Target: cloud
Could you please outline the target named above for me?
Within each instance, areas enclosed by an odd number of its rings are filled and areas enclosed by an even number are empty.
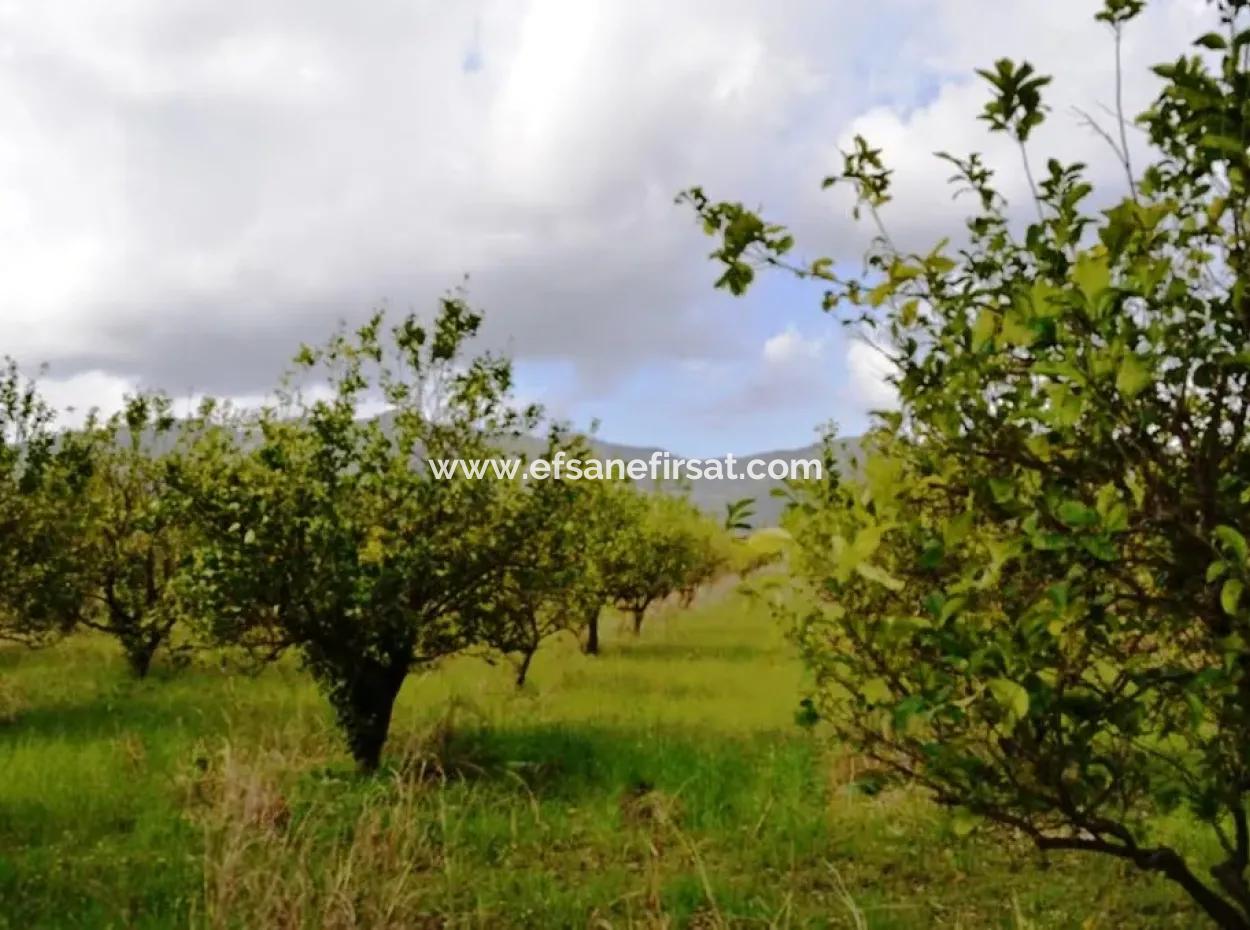
[[[897,391],[888,379],[894,372],[894,367],[880,350],[862,339],[853,339],[846,347],[845,360],[850,398],[861,411],[886,410],[896,408],[898,403]]]
[[[764,342],[762,353],[764,362],[769,366],[777,368],[785,368],[795,365],[802,365],[819,360],[823,355],[828,341],[827,337],[804,337],[795,326],[791,324],[785,330],[770,337]]]
[[[996,174],[996,186],[1010,203],[1010,215],[1021,224],[1034,218],[1020,147],[1004,134],[992,134],[978,117],[989,98],[989,86],[973,72],[1002,57],[1028,61],[1054,81],[1043,92],[1049,111],[1046,123],[1032,135],[1027,146],[1034,176],[1040,181],[1048,158],[1085,163],[1097,191],[1095,199],[1107,203],[1127,192],[1123,168],[1104,139],[1084,123],[1083,111],[1115,133],[1114,41],[1108,26],[1094,22],[1088,0],[1051,0],[1045,3],[1012,2],[989,4],[975,0],[924,0],[929,30],[922,40],[910,36],[906,45],[913,64],[933,77],[924,102],[910,107],[889,103],[868,107],[841,129],[828,153],[828,164],[840,164],[838,151],[850,149],[854,136],[861,135],[881,150],[886,166],[894,171],[891,202],[881,212],[891,237],[902,249],[928,249],[943,237],[961,240],[968,202],[955,199],[950,179],[954,167],[934,155],[941,150],[961,158],[979,151]],[[1124,113],[1130,121],[1149,106],[1161,83],[1148,68],[1188,50],[1181,44],[1201,32],[1204,19],[1215,24],[1214,7],[1203,0],[1163,0],[1148,5],[1146,13],[1127,27],[1123,45]],[[834,223],[836,240],[856,236],[848,220],[851,192],[840,188],[834,198],[843,219]],[[1129,128],[1130,153],[1139,169],[1146,161],[1146,139],[1138,129]],[[874,230],[860,225],[857,236],[862,245]]]
[[[492,310],[490,336],[523,356],[571,358],[590,373],[658,357],[728,350],[691,308],[706,286],[702,243],[687,215],[671,203],[677,189],[699,180],[731,187],[756,175],[763,142],[735,147],[778,124],[813,86],[760,3],[672,7],[658,3],[600,5],[560,0],[443,6],[386,0],[352,12],[337,3],[278,3],[236,14],[207,3],[132,2],[125,17],[106,17],[84,2],[0,10],[0,29],[12,39],[0,61],[0,116],[13,131],[0,168],[0,243],[13,262],[0,287],[0,338],[10,350],[65,372],[131,370],[180,390],[246,391],[264,387],[299,341],[320,337],[339,316],[360,316],[381,299],[422,307],[469,271],[477,298]],[[468,43],[479,66],[463,68]]]
[[[1018,154],[974,120],[985,94],[968,73],[996,53],[1024,57],[1057,74],[1052,121],[1036,149],[1088,159],[1113,188],[1117,175],[1098,139],[1065,114],[1070,103],[1093,109],[1110,95],[1110,42],[1084,0],[882,0],[872,4],[795,0],[781,17],[767,0],[595,3],[578,0],[474,0],[460,4],[384,0],[354,5],[324,0],[282,0],[235,9],[201,0],[66,1],[0,5],[0,245],[7,262],[0,284],[0,348],[27,364],[48,361],[67,398],[113,397],[120,384],[160,385],[175,395],[261,396],[299,343],[322,339],[340,318],[358,319],[380,302],[423,311],[468,272],[472,297],[488,311],[485,341],[532,367],[563,366],[572,373],[562,390],[577,410],[624,410],[643,376],[656,380],[655,398],[680,385],[689,395],[683,405],[634,406],[615,420],[683,438],[697,430],[726,444],[746,429],[731,416],[743,403],[743,377],[710,373],[752,371],[763,402],[786,403],[778,371],[761,369],[761,340],[796,365],[806,364],[797,333],[813,334],[814,305],[772,301],[767,292],[748,299],[742,324],[726,325],[725,299],[710,291],[709,245],[673,194],[694,183],[795,224],[803,247],[855,262],[865,238],[845,217],[845,201],[817,189],[854,131],[878,140],[897,169],[897,196],[885,216],[902,241],[924,244],[961,227],[933,149],[985,149],[1011,195],[1022,192]],[[1145,65],[1174,55],[1205,7],[1196,0],[1157,0],[1126,41],[1130,109],[1149,99]],[[825,368],[842,344],[830,335]]]
[[[77,427],[83,424],[93,409],[106,416],[120,409],[126,397],[136,391],[138,386],[135,380],[101,371],[95,370],[81,372],[67,378],[51,379],[39,379],[39,392],[57,412],[57,425],[64,427]]]

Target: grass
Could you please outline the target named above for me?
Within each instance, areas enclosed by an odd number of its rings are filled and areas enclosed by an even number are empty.
[[[0,651],[0,928],[607,927],[1084,928],[1193,927],[1201,921],[1167,884],[1098,858],[1067,856],[1044,862],[1025,845],[999,836],[956,837],[946,814],[909,791],[868,798],[846,788],[856,763],[793,721],[804,678],[782,636],[746,600],[731,596],[650,620],[641,640],[609,629],[605,656],[583,658],[569,642],[554,642],[538,656],[526,690],[516,693],[508,670],[465,657],[409,682],[401,696],[384,771],[375,778],[359,778],[347,763],[323,701],[296,667],[282,664],[253,679],[204,663],[133,682],[108,641],[80,638],[43,652]]]

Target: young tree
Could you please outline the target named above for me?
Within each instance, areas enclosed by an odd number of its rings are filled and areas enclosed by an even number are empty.
[[[135,677],[146,677],[157,650],[167,643],[177,623],[185,617],[178,584],[189,559],[190,531],[184,511],[184,501],[168,481],[188,435],[173,415],[168,398],[158,394],[139,394],[128,398],[124,409],[101,422],[92,417],[81,434],[65,440],[84,444],[91,459],[91,476],[78,503],[83,513],[77,571],[84,584],[85,597],[71,616],[74,623],[118,639]]]
[[[597,538],[593,499],[598,482],[554,476],[513,484],[504,509],[505,535],[518,541],[519,547],[491,590],[466,611],[465,623],[471,630],[470,637],[505,655],[515,656],[516,685],[524,686],[531,662],[543,641],[561,632],[574,630],[590,616],[597,651],[597,617],[603,598],[595,565]],[[552,463],[558,451],[576,460],[586,457],[589,448],[578,438],[568,441],[559,429],[553,431],[542,461]]]
[[[1035,188],[1036,216],[1020,235],[981,158],[947,156],[976,203],[960,253],[899,254],[882,223],[891,180],[880,153],[860,138],[832,183],[850,186],[879,229],[867,280],[841,280],[827,258],[802,266],[789,263],[790,235],[735,203],[713,203],[697,190],[687,195],[720,243],[721,285],[740,294],[761,265],[788,268],[827,285],[826,306],[859,308],[849,315],[894,363],[900,411],[882,416],[862,477],[813,491],[791,520],[799,546],[795,567],[824,607],[800,619],[796,634],[818,678],[817,706],[845,740],[953,806],[1023,832],[1043,848],[1112,855],[1173,880],[1222,928],[1250,928],[1250,832],[1246,804],[1250,783],[1250,470],[1250,151],[1250,38],[1243,0],[1220,0],[1221,29],[1197,39],[1204,53],[1155,69],[1165,86],[1140,122],[1154,148],[1154,161],[1133,173],[1123,132],[1106,132],[1131,181],[1127,196],[1100,214],[1090,211],[1082,166],[1049,161]],[[986,73],[995,93],[983,116],[992,130],[1012,136],[1030,172],[1029,135],[1044,117],[1042,77],[1005,60]],[[1223,853],[1212,863],[1166,841],[1156,828],[1160,814],[1180,809],[1208,830]],[[1108,0],[1098,17],[1119,33],[1144,5],[1134,0]]]
[[[630,572],[631,559],[629,554],[642,529],[642,520],[646,512],[640,492],[629,482],[586,480],[581,483],[575,517],[584,550],[579,585],[595,594],[583,601],[583,612],[576,625],[584,632],[582,643],[585,655],[598,655],[600,651],[600,627],[604,608],[616,602],[615,592],[620,590],[622,573]]]
[[[435,475],[431,461],[491,457],[501,436],[533,426],[537,411],[516,412],[506,403],[512,375],[508,361],[486,354],[468,358],[467,347],[483,319],[457,295],[444,299],[430,327],[410,316],[387,328],[380,313],[354,333],[341,332],[320,350],[304,349],[297,362],[306,374],[327,379],[332,397],[311,401],[296,389],[283,391],[280,404],[245,424],[242,442],[229,419],[207,433],[199,445],[199,463],[184,476],[206,539],[199,549],[197,596],[217,638],[269,654],[294,647],[332,704],[356,762],[366,771],[378,766],[396,698],[409,671],[464,647],[468,640],[463,614],[496,587],[523,541],[507,537],[508,521],[499,519],[507,500],[502,482]],[[391,408],[383,417],[361,418],[361,401],[379,395]]]
[[[692,606],[699,592],[704,586],[730,570],[735,552],[736,542],[721,526],[698,511],[692,511],[687,515],[685,564],[679,586],[680,602],[684,609]]]
[[[632,616],[634,634],[639,635],[648,609],[652,604],[680,591],[691,591],[715,575],[723,564],[723,551],[715,547],[719,528],[685,499],[664,494],[633,491],[622,503],[622,527],[602,553],[602,568],[612,603]]]

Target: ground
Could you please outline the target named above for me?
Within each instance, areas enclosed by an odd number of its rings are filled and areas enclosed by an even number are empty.
[[[409,682],[401,696],[383,773],[358,777],[346,760],[326,706],[293,662],[249,678],[204,657],[188,668],[159,667],[148,681],[134,682],[109,641],[83,638],[37,653],[0,650],[0,928],[594,927],[1097,928],[1194,927],[1202,922],[1169,885],[1117,863],[1074,854],[1043,860],[1021,842],[995,835],[957,836],[946,814],[915,793],[895,790],[872,798],[850,788],[858,762],[796,720],[803,670],[766,612],[739,595],[727,595],[652,619],[638,641],[610,622],[604,656],[587,659],[569,642],[555,642],[540,653],[526,689],[514,690],[509,669],[466,657]]]

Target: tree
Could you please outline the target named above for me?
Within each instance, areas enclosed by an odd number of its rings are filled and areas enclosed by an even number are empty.
[[[715,549],[716,526],[685,499],[664,494],[635,492],[635,496],[624,501],[622,529],[603,553],[603,569],[612,603],[632,616],[634,634],[639,636],[648,608],[654,603],[682,590],[693,590],[714,575],[723,563],[722,552]]]
[[[180,584],[189,559],[191,530],[185,517],[183,499],[169,483],[169,474],[189,437],[173,415],[169,398],[158,394],[137,394],[127,399],[124,409],[100,423],[93,415],[82,433],[65,440],[83,444],[91,460],[91,474],[76,504],[82,512],[77,572],[83,583],[83,598],[68,620],[118,639],[135,677],[146,677],[157,650],[167,643],[177,623],[184,618]]]
[[[0,385],[0,435],[9,439],[0,454],[0,474],[7,489],[0,496],[0,539],[8,574],[4,631],[8,637],[36,645],[80,627],[108,634],[120,641],[133,673],[145,677],[156,650],[165,643],[181,613],[175,581],[186,560],[185,531],[178,500],[166,482],[166,470],[180,443],[168,399],[143,393],[127,399],[125,410],[101,421],[93,410],[82,429],[56,431],[54,411],[39,399],[34,381],[24,380],[11,362]]]
[[[828,258],[795,265],[789,233],[736,203],[715,203],[696,189],[685,196],[720,242],[714,257],[726,267],[718,284],[740,294],[760,267],[780,267],[824,284],[826,308],[841,309],[893,362],[900,411],[882,414],[861,476],[812,488],[789,520],[796,539],[795,568],[819,607],[798,618],[796,636],[817,677],[816,706],[842,738],[902,776],[928,787],[940,802],[1025,833],[1043,849],[1098,851],[1174,880],[1221,928],[1250,928],[1250,831],[1245,800],[1250,784],[1250,557],[1250,353],[1250,122],[1245,0],[1222,0],[1220,29],[1197,39],[1204,52],[1155,69],[1165,86],[1139,122],[1153,146],[1153,163],[1134,173],[1123,132],[1105,131],[1130,181],[1126,197],[1095,214],[1083,167],[1049,160],[1035,191],[1036,218],[1020,233],[980,156],[944,156],[975,203],[961,251],[900,254],[883,224],[891,177],[880,151],[858,138],[831,184],[850,187],[878,229],[866,279],[841,279]],[[1045,117],[1042,80],[1027,66],[1001,61],[986,74],[995,92],[983,118],[1016,141],[1030,178],[1029,134]],[[1213,863],[1160,835],[1159,816],[1180,809],[1210,833],[1222,853]],[[1142,3],[1108,0],[1099,16],[1119,37]]]
[[[584,630],[583,651],[586,655],[598,655],[600,651],[600,625],[604,608],[614,603],[623,583],[622,575],[629,574],[632,564],[631,547],[637,544],[645,508],[641,506],[641,492],[628,482],[589,481],[584,486],[579,509],[578,521],[581,527],[587,556],[582,565],[584,573],[580,582],[595,593],[595,597],[586,602],[581,624]]]
[[[467,610],[465,623],[472,629],[470,638],[506,655],[515,657],[516,685],[524,686],[530,665],[542,642],[558,633],[575,630],[588,616],[597,652],[597,621],[603,598],[596,570],[595,482],[554,475],[547,479],[535,479],[510,485],[511,494],[504,507],[505,535],[518,541],[518,549],[489,592]],[[577,436],[569,440],[556,428],[541,460],[552,463],[558,451],[580,460],[589,449]]]
[[[683,609],[692,606],[701,588],[710,583],[730,569],[736,554],[737,541],[721,526],[692,507],[686,514],[682,557],[684,564],[679,570],[681,574],[678,589]]]
[[[0,637],[31,645],[40,645],[66,631],[84,597],[80,547],[82,510],[76,505],[91,474],[91,461],[80,444],[62,442],[54,430],[54,412],[41,397],[34,380],[24,377],[13,360],[7,358],[0,372],[0,565],[5,566],[0,585]]]
[[[499,518],[507,499],[501,482],[434,475],[430,460],[489,458],[501,438],[534,425],[536,410],[516,411],[506,402],[512,375],[507,361],[486,353],[469,358],[466,345],[477,333],[483,318],[457,294],[444,299],[431,326],[410,315],[388,328],[380,313],[355,332],[341,332],[320,349],[304,349],[296,361],[303,376],[326,379],[331,397],[311,401],[295,385],[284,388],[277,404],[240,423],[208,408],[195,464],[182,475],[205,539],[198,549],[196,596],[216,638],[267,655],[295,647],[334,709],[353,756],[363,770],[377,769],[398,691],[412,668],[423,667],[469,644],[464,612],[495,588],[522,542],[502,534],[510,524]],[[360,403],[378,396],[390,407],[383,417],[361,418]]]

